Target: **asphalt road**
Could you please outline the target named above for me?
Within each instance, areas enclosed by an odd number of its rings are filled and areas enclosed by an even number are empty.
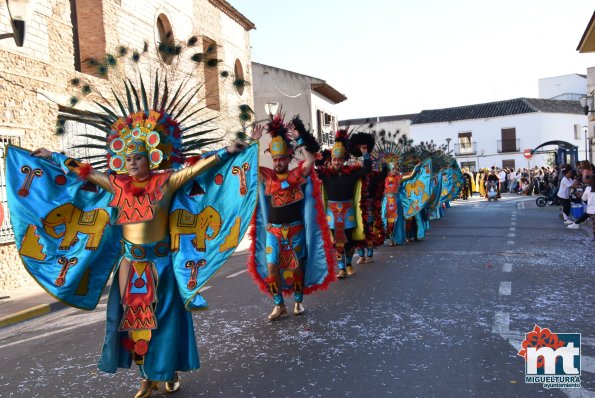
[[[590,223],[579,230],[567,230],[557,217],[557,208],[535,208],[531,202],[517,203],[517,197],[495,202],[476,201],[454,205],[443,219],[434,221],[426,241],[379,249],[374,263],[356,266],[357,274],[305,299],[306,314],[299,317],[291,315],[274,324],[266,320],[273,302],[259,292],[244,269],[247,256],[237,256],[211,280],[204,294],[212,309],[194,315],[202,366],[200,371],[182,375],[182,388],[174,397],[445,397],[595,397],[595,303],[593,259],[595,245],[590,240]],[[97,311],[88,313],[69,309],[0,330],[0,397],[132,397],[139,385],[136,369],[119,371],[116,375],[100,373],[96,367],[103,338],[104,300]],[[582,333],[582,389],[545,389],[538,384],[524,383],[524,359],[517,355],[522,339],[536,324],[560,333]],[[162,388],[157,396],[166,396]]]

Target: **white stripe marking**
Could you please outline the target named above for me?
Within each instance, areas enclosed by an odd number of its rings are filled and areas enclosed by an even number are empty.
[[[510,231],[514,231],[517,229],[514,227],[509,228]]]
[[[229,275],[225,278],[232,278],[240,275],[248,271],[246,270],[248,269],[244,269],[244,270],[239,271],[235,273]]]
[[[516,243],[513,241],[507,241],[507,244],[509,245],[513,245]]]
[[[516,222],[515,221],[511,221],[511,226],[516,226]]]
[[[514,233],[509,233],[508,236],[509,238],[513,238],[517,235]]]
[[[503,281],[500,283],[499,292],[502,295],[511,295],[511,282],[507,282]]]
[[[502,269],[503,272],[511,272],[512,270],[512,263],[504,263]]]
[[[10,343],[3,345],[0,346],[0,349],[16,345],[23,343],[41,338],[50,336],[54,334],[61,333],[70,330],[78,328],[79,328],[83,325],[74,325],[76,326],[72,326],[62,329],[56,330],[42,334],[29,338]]]
[[[211,288],[213,286],[206,286],[202,287],[199,291],[199,293],[201,293]]]
[[[507,334],[511,331],[509,331],[510,318],[510,314],[498,311],[496,311],[494,324],[492,330],[493,333]]]

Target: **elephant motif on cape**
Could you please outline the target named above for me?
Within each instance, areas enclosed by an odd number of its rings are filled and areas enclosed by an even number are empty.
[[[180,244],[180,235],[186,235],[193,234],[196,236],[191,240],[193,245],[198,252],[206,252],[206,241],[215,239],[218,235],[220,231],[222,223],[220,214],[212,206],[208,206],[196,215],[183,209],[179,209],[172,212],[169,217],[169,221],[171,237],[171,250],[175,251],[179,250]]]
[[[411,197],[412,192],[417,196],[421,195],[421,194],[425,189],[425,184],[420,180],[416,180],[415,182],[407,184],[405,184],[405,189],[407,197]]]
[[[79,241],[78,233],[88,235],[88,239],[84,249],[89,250],[96,250],[101,240],[104,231],[110,220],[110,217],[107,211],[103,209],[96,209],[88,211],[84,211],[70,203],[66,203],[50,211],[42,221],[45,232],[50,236],[57,239],[62,238],[59,247],[60,250],[68,250]],[[60,232],[56,232],[56,228],[64,225],[64,231]]]

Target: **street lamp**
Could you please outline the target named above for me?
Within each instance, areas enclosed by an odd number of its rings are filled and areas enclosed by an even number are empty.
[[[593,92],[591,92],[591,93],[585,96],[580,98],[580,102],[582,107],[583,107],[584,113],[586,116],[587,114],[595,112],[594,105],[594,99]]]
[[[265,111],[272,119],[273,115],[277,114],[279,103],[275,102],[268,102],[264,104]]]
[[[36,0],[6,0],[11,22],[13,33],[0,34],[0,40],[7,38],[13,37],[15,41],[16,46],[23,47],[25,36],[26,26],[32,18]]]
[[[451,138],[447,138],[445,139],[447,143],[447,154],[449,151],[449,146],[452,139]]]

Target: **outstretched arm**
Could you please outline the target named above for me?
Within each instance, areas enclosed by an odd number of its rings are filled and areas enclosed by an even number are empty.
[[[302,166],[302,175],[305,177],[309,176],[313,169],[315,160],[315,155],[312,151],[317,147],[318,148],[320,147],[317,145],[312,145],[311,141],[315,141],[314,137],[304,129],[299,129],[303,131],[297,130],[292,120],[292,122],[288,124],[288,131],[287,135],[290,139],[294,140],[301,149],[303,155],[305,160]]]
[[[368,175],[372,170],[372,161],[366,145],[365,144],[360,146],[360,149],[362,153],[363,157],[363,167],[357,171],[357,173],[358,177],[362,177],[362,178]]]
[[[419,162],[410,173],[406,175],[403,175],[401,181],[404,182],[409,180],[415,176],[420,166]]]
[[[225,160],[232,156],[233,154],[241,152],[247,146],[245,142],[236,139],[232,144],[217,151],[210,153],[205,157],[199,160],[191,166],[187,167],[172,174],[169,179],[168,184],[175,191],[184,185],[184,184],[220,162]]]
[[[107,174],[94,170],[89,164],[82,162],[76,159],[70,158],[65,155],[55,152],[51,152],[45,148],[39,148],[30,153],[34,156],[50,159],[54,162],[60,165],[64,172],[71,172],[86,180],[91,182],[109,192],[114,193]]]

